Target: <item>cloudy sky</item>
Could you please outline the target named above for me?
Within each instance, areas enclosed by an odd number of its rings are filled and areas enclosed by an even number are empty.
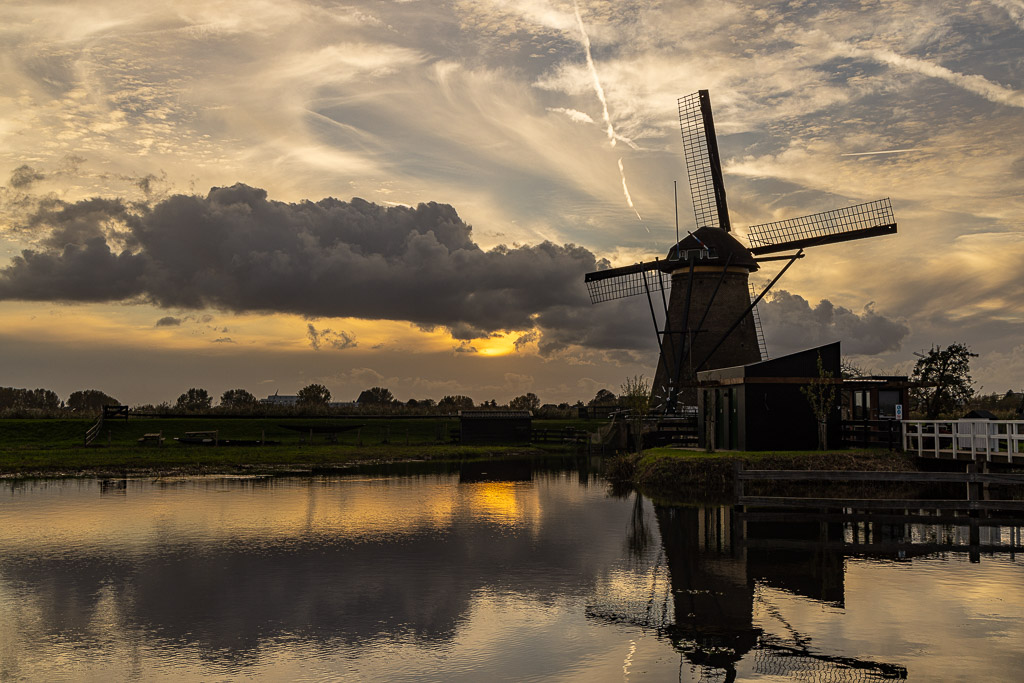
[[[672,182],[680,180],[680,225],[693,229],[675,100],[703,88],[711,92],[733,222],[741,240],[748,225],[891,196],[900,234],[814,249],[788,272],[760,311],[771,356],[838,339],[855,362],[872,371],[907,371],[916,351],[963,340],[981,355],[971,367],[984,392],[1024,389],[1024,0],[807,2],[616,2],[543,0],[165,2],[7,0],[0,8],[0,386],[49,387],[61,395],[95,386],[128,403],[171,401],[189,386],[288,394],[315,380],[346,401],[371,385],[388,386],[400,400],[465,393],[479,401],[535,391],[545,402],[586,400],[636,374],[653,375],[657,348],[645,300],[590,305],[582,282],[585,271],[664,254],[675,239]],[[779,265],[767,264],[753,280],[769,280]]]

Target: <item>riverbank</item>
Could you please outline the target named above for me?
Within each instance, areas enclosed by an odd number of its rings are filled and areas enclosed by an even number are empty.
[[[796,470],[896,471],[916,471],[918,467],[913,457],[905,453],[868,449],[832,451],[786,452],[742,452],[728,451],[709,453],[703,451],[668,448],[647,449],[642,455],[619,456],[608,463],[607,474],[611,480],[632,485],[649,497],[674,500],[700,499],[705,502],[714,501],[731,502],[734,495],[734,476],[736,463],[741,462],[747,469]]]
[[[222,418],[199,416],[191,418],[152,418],[112,419],[105,422],[91,446],[84,446],[84,434],[93,421],[85,419],[0,419],[0,478],[99,476],[160,476],[168,474],[267,474],[343,470],[359,464],[428,461],[461,461],[486,458],[574,453],[573,447],[554,442],[538,444],[459,445],[451,440],[458,434],[458,419],[445,416],[418,419],[359,417],[323,418]],[[552,431],[584,428],[585,421],[534,421],[538,429]],[[197,431],[220,445],[191,444],[179,439]]]
[[[576,453],[572,447],[556,445],[534,446],[489,446],[376,444],[360,446],[302,445],[210,447],[196,446],[68,448],[0,452],[0,479],[37,478],[171,476],[224,474],[300,474],[342,472],[358,465],[423,462],[459,462],[484,459],[569,456]]]

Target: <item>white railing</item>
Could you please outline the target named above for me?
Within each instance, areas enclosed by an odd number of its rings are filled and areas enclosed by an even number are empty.
[[[985,420],[961,419],[957,420],[904,420],[902,426],[903,447],[906,452],[915,454],[919,457],[946,457],[961,458],[969,456],[974,460],[992,461],[995,455],[1001,462],[1004,457],[1009,463],[1024,462],[1024,420]]]

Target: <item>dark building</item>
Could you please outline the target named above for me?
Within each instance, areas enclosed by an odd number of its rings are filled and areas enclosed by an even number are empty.
[[[842,420],[876,420],[901,418],[905,416],[908,406],[907,392],[909,387],[908,378],[904,376],[870,376],[844,379],[842,385]]]
[[[718,449],[755,451],[768,450],[812,450],[818,448],[818,423],[807,396],[802,389],[808,389],[819,378],[818,357],[824,371],[831,374],[830,382],[835,384],[834,405],[826,427],[828,445],[838,445],[840,434],[840,342],[831,344],[766,361],[739,366],[697,372],[700,389],[698,400],[699,444],[705,448],[710,442]]]
[[[459,412],[460,432],[460,442],[472,444],[487,443],[529,443],[531,439],[532,413],[527,410],[464,410]]]
[[[678,386],[678,404],[697,405],[697,371],[750,364],[762,360],[753,316],[749,311],[750,303],[749,274],[759,268],[751,252],[727,232],[716,228],[702,227],[670,249],[665,265],[672,264],[672,280],[667,319],[660,357],[652,388],[656,402],[669,395],[671,386]],[[739,320],[734,330],[729,330]]]

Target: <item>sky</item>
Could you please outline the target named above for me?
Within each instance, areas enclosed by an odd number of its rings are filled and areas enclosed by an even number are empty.
[[[168,2],[7,0],[0,11],[0,386],[51,388],[60,395],[96,387],[128,404],[171,402],[189,387],[289,394],[312,382],[325,384],[336,400],[354,400],[362,389],[385,385],[401,400],[458,394],[502,402],[530,390],[546,403],[590,399],[602,387],[617,392],[628,377],[654,375],[658,349],[646,300],[638,297],[591,306],[582,279],[587,271],[663,256],[675,240],[673,181],[679,181],[679,229],[695,228],[679,131],[677,98],[709,89],[735,236],[744,241],[747,226],[889,197],[899,226],[898,235],[815,248],[786,273],[759,308],[770,357],[837,340],[852,363],[872,372],[910,372],[916,353],[962,341],[980,356],[971,363],[978,390],[1024,390],[1024,0],[807,2],[573,2],[537,0]],[[767,262],[751,279],[765,285],[783,264]]]

